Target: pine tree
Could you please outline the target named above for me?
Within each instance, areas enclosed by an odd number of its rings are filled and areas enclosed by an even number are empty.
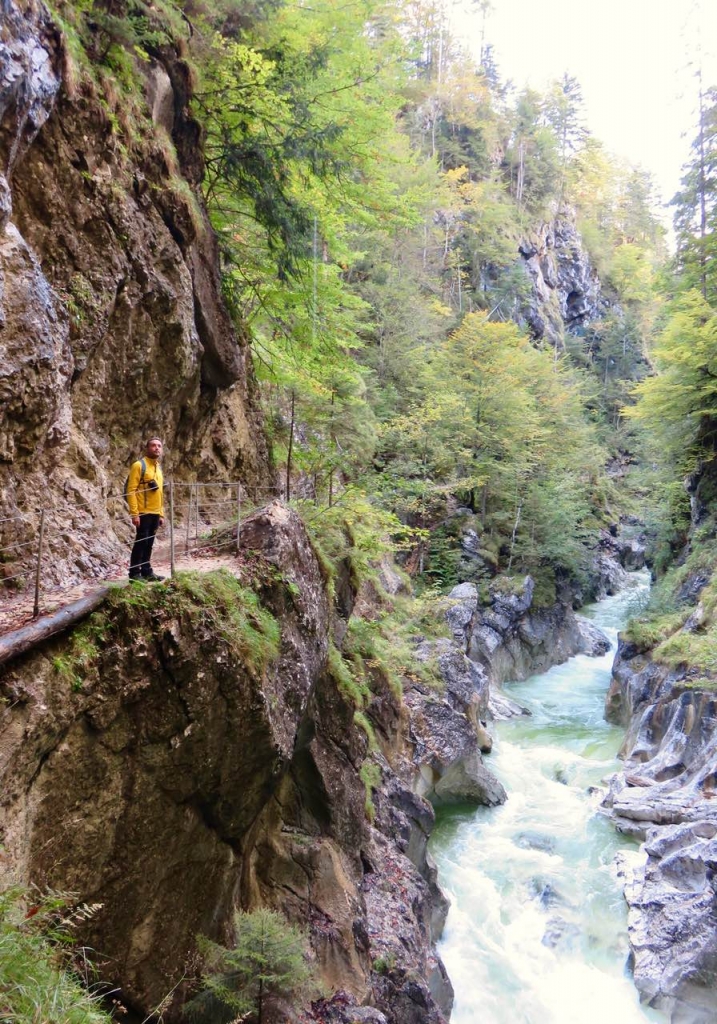
[[[202,940],[200,948],[204,958],[203,990],[185,1006],[185,1015],[194,1024],[228,1024],[240,1015],[253,1014],[257,1024],[263,1023],[268,1002],[273,997],[295,994],[309,980],[309,969],[304,954],[304,936],[299,929],[291,925],[277,912],[265,908],[235,914],[236,942],[233,948],[228,949],[206,939]]]
[[[677,262],[688,286],[698,288],[704,299],[713,305],[717,299],[717,89],[703,91],[700,76],[698,133],[692,145],[692,158],[682,179],[682,187],[672,200],[675,211],[675,226],[677,241]]]

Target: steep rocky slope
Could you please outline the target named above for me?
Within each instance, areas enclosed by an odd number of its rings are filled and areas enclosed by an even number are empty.
[[[554,346],[563,347],[565,332],[581,329],[603,316],[610,307],[610,302],[603,294],[600,280],[576,227],[573,214],[566,210],[560,218],[540,225],[521,242],[519,251],[530,279],[532,295],[524,313],[527,324],[536,339],[544,339]]]
[[[625,771],[613,779],[604,803],[620,830],[644,841],[644,860],[631,868],[626,865],[626,897],[629,907],[629,935],[633,952],[635,982],[647,1002],[669,1011],[671,1021],[704,1024],[717,1021],[717,910],[714,869],[717,864],[717,808],[713,805],[717,781],[717,701],[714,693],[690,684],[687,665],[677,670],[656,662],[627,642],[620,644],[606,710],[609,719],[628,727],[621,755],[625,760]]]
[[[261,607],[223,577],[119,594],[75,636],[57,640],[7,667],[1,679],[0,742],[2,877],[62,888],[102,907],[87,925],[83,939],[100,953],[102,977],[120,986],[124,1001],[145,1015],[174,990],[174,1014],[186,987],[187,963],[199,932],[225,939],[234,906],[274,906],[309,929],[317,979],[341,1000],[321,1007],[322,1019],[341,1019],[342,1006],[358,1002],[376,1006],[374,1021],[443,1022],[451,1007],[451,987],[433,947],[447,909],[425,849],[433,820],[432,806],[416,792],[416,781],[429,759],[415,750],[409,715],[421,717],[420,705],[404,708],[389,688],[378,683],[367,710],[380,742],[374,753],[374,809],[367,813],[367,786],[359,772],[369,754],[367,734],[355,717],[357,707],[336,676],[329,653],[331,613],[322,570],[298,518],[278,504],[250,518],[243,529],[244,573],[252,579]],[[448,764],[470,753],[475,763],[479,737],[473,716]]]
[[[715,885],[717,858],[717,703],[714,674],[713,526],[710,516],[714,486],[714,471],[708,470],[688,482],[692,500],[692,536],[676,567],[661,586],[662,601],[672,610],[658,609],[639,620],[621,637],[605,709],[608,719],[627,728],[622,751],[626,769],[611,780],[604,806],[620,830],[643,841],[642,856],[637,863],[624,865],[635,981],[645,1000],[669,1012],[671,1021],[689,1024],[713,1024],[717,1019],[717,899]]]
[[[29,541],[35,531],[39,506],[47,507],[48,572],[56,578],[76,578],[100,572],[128,540],[120,501],[107,499],[121,490],[128,462],[147,434],[157,432],[166,440],[168,472],[175,476],[240,480],[250,494],[269,483],[267,454],[253,388],[246,338],[236,332],[222,302],[215,243],[197,186],[202,174],[201,131],[188,112],[191,90],[189,69],[176,50],[165,46],[161,59],[136,61],[143,94],[119,98],[109,79],[71,56],[69,38],[39,0],[23,4],[2,0],[0,7],[0,375],[0,519],[17,516],[0,531],[0,546]],[[7,576],[24,567],[21,549],[1,567]]]
[[[100,953],[101,973],[143,1015],[173,992],[166,1020],[174,1019],[192,977],[190,965],[198,932],[226,939],[234,907],[274,906],[308,929],[316,978],[331,997],[303,1010],[303,1021],[371,1020],[379,1024],[441,1024],[450,1012],[453,990],[434,948],[448,910],[426,847],[435,816],[427,798],[497,804],[507,796],[481,757],[492,747],[488,729],[491,670],[467,655],[465,632],[458,639],[416,640],[415,662],[433,660],[444,683],[427,687],[417,675],[406,679],[402,698],[378,670],[361,713],[337,666],[330,638],[343,635],[355,596],[344,587],[333,611],[320,564],[296,515],[277,503],[250,517],[242,529],[238,571],[251,593],[228,577],[182,577],[169,586],[119,592],[86,625],[7,666],[0,678],[1,877],[69,890],[102,907],[87,924],[82,938]],[[450,620],[465,619],[466,600],[461,591],[444,604]],[[525,624],[526,609],[515,599],[514,630]]]

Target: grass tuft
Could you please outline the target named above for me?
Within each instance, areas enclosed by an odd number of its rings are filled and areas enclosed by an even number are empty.
[[[98,1002],[99,997],[88,992],[72,969],[72,951],[68,920],[63,914],[67,898],[50,894],[41,897],[18,886],[0,891],[0,1020],[17,1024],[110,1024],[111,1017],[102,1010]]]

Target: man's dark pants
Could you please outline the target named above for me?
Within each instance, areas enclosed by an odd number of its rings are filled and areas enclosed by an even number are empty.
[[[145,513],[140,515],[140,524],[136,529],[136,537],[131,554],[129,572],[130,579],[151,576],[153,572],[150,562],[155,536],[158,529],[160,518],[159,514]]]

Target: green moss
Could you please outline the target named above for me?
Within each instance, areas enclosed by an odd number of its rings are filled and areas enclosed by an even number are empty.
[[[362,765],[359,774],[365,788],[365,808],[366,816],[370,822],[373,822],[375,817],[375,808],[373,802],[373,790],[379,786],[381,781],[381,771],[379,765],[370,760],[365,760]]]
[[[647,651],[664,641],[683,625],[688,615],[688,610],[660,615],[647,615],[636,618],[630,620],[627,627],[623,632],[623,637],[637,646],[640,651]]]
[[[357,679],[340,652],[334,645],[330,643],[328,659],[328,669],[338,688],[345,698],[352,703],[357,710],[363,709],[367,704],[370,698],[370,692],[364,679]]]
[[[644,652],[655,648],[655,657],[663,663],[674,666],[683,663],[696,666],[706,665],[710,654],[705,648],[705,637],[711,635],[717,604],[717,575],[713,572],[717,566],[717,540],[713,537],[714,527],[712,523],[699,530],[700,542],[694,535],[692,549],[682,564],[671,568],[653,588],[647,606],[640,615],[629,622],[622,635]],[[680,595],[682,587],[699,572],[711,577],[698,596],[705,615],[700,631],[686,634],[679,631],[694,608],[684,603]]]
[[[698,677],[682,680],[679,682],[679,688],[685,690],[691,690],[713,692],[717,691],[717,677],[698,676]]]
[[[322,578],[325,583],[330,602],[333,602],[335,597],[335,589],[336,569],[332,557],[324,548],[318,537],[310,533],[310,537],[313,549],[317,559]]]
[[[193,623],[203,622],[230,647],[235,657],[256,673],[260,673],[278,654],[280,641],[280,626],[270,612],[262,607],[256,594],[244,586],[227,570],[222,569],[202,574],[194,572],[179,573],[160,587],[140,584],[113,587],[102,611],[93,613],[86,622],[71,633],[66,647],[53,661],[54,670],[77,691],[96,668],[102,651],[111,643],[130,647],[136,639],[136,631],[146,637],[146,616],[159,612],[167,617],[186,618]]]
[[[364,712],[357,710],[354,714],[354,723],[360,727],[366,735],[368,740],[368,748],[371,753],[378,751],[378,744],[374,728],[372,724]]]
[[[436,611],[436,592],[428,592],[419,599],[403,596],[391,598],[391,604],[375,619],[351,618],[344,643],[344,656],[352,663],[354,674],[365,679],[367,687],[371,689],[373,675],[380,676],[387,684],[397,699],[401,700],[404,678],[416,679],[434,688],[442,688],[443,684],[436,658],[419,662],[415,654],[416,638],[435,638],[448,636],[449,632],[443,614]]]
[[[686,665],[700,673],[713,674],[717,673],[717,624],[713,624],[704,632],[678,632],[671,636],[656,647],[653,655],[655,660],[674,668],[682,665]]]
[[[109,632],[109,623],[105,612],[99,611],[94,613],[80,626],[74,630],[70,636],[68,645],[63,653],[53,658],[53,667],[57,675],[62,679],[76,692],[80,690],[84,682],[91,674],[98,660],[100,652],[104,646]]]
[[[199,614],[213,626],[217,634],[224,639],[238,657],[256,672],[260,672],[278,655],[280,640],[280,625],[270,612],[262,607],[256,594],[242,585],[228,570],[221,569],[214,572],[204,574],[188,572],[177,574],[165,589],[165,600],[168,610],[177,612],[186,611],[191,617]]]

